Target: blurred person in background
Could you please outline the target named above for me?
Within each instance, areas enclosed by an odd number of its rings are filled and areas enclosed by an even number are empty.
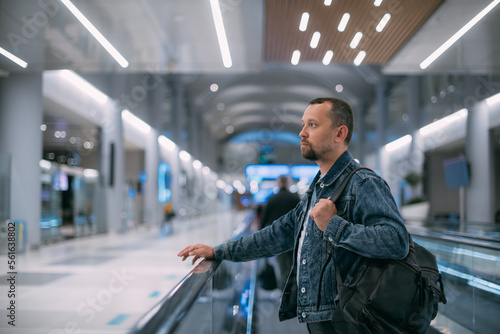
[[[261,222],[261,228],[264,228],[270,225],[276,220],[290,211],[298,204],[300,200],[298,194],[289,192],[289,180],[287,176],[283,175],[277,179],[277,185],[279,188],[279,192],[270,197],[264,210]],[[293,258],[293,251],[291,250],[277,255],[276,257],[280,271],[280,281],[279,288],[283,290],[290,271]]]

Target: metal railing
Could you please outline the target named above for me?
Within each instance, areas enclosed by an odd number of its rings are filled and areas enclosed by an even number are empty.
[[[206,259],[201,262],[187,275],[157,304],[145,314],[140,319],[128,334],[170,334],[175,332],[181,324],[190,310],[200,297],[204,289],[212,282],[214,275],[222,262],[219,260],[212,261]],[[250,290],[245,292],[248,296],[246,308],[250,311],[247,314],[247,333],[250,333],[253,313],[253,306],[255,291],[255,263],[251,267],[251,278],[249,284]],[[243,222],[239,224],[234,233],[233,239],[236,239],[248,233],[252,222],[256,218],[253,212]]]

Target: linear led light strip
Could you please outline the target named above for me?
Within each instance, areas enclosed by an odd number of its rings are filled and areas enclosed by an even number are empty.
[[[217,36],[222,57],[224,66],[229,69],[232,65],[232,62],[226,34],[223,22],[219,4],[219,0],[210,0],[211,7],[214,21],[216,29]]]
[[[0,47],[0,53],[18,65],[24,68],[28,67],[28,63],[19,58],[8,51]]]
[[[389,152],[395,151],[396,150],[412,142],[412,136],[410,135],[406,135],[385,145],[385,149]]]
[[[130,65],[128,62],[113,46],[95,27],[78,9],[74,4],[72,4],[70,0],[60,0],[84,26],[110,54],[119,64],[121,67],[126,68]]]
[[[150,132],[151,128],[148,124],[126,109],[124,109],[121,114],[122,118],[142,132],[146,134]]]
[[[99,90],[87,81],[78,75],[74,72],[70,70],[61,70],[61,75],[71,84],[77,87],[84,92],[95,99],[102,104],[106,103],[109,99],[108,96]]]
[[[466,118],[468,114],[468,110],[464,108],[458,111],[439,120],[429,124],[419,129],[419,133],[424,136],[430,134],[451,124]],[[412,136],[408,134],[385,145],[385,149],[389,152],[391,152],[408,144],[412,141]]]
[[[435,61],[439,57],[450,47],[476,24],[500,3],[500,0],[496,0],[492,2],[456,33],[429,56],[420,64],[420,69],[425,69]]]
[[[449,125],[465,119],[467,118],[468,114],[468,110],[464,108],[456,112],[436,121],[425,126],[420,129],[419,132],[421,135],[425,136],[441,129]]]
[[[174,151],[177,147],[177,145],[172,141],[163,135],[158,136],[158,142],[168,150],[170,151]],[[211,171],[209,167],[205,166],[204,167],[200,160],[195,160],[191,163],[195,169],[201,169],[203,174],[205,175],[209,175]],[[187,151],[183,150],[182,149],[179,153],[179,157],[184,161],[188,162],[190,161],[192,157]]]

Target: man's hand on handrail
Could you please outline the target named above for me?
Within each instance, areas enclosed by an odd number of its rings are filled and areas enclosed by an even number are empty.
[[[192,245],[187,247],[181,251],[177,256],[182,257],[182,261],[186,260],[189,256],[193,256],[192,262],[193,266],[194,264],[199,258],[214,259],[215,255],[214,248],[210,246],[201,244],[195,244],[197,245]]]

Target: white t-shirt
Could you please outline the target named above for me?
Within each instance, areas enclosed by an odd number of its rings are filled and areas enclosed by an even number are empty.
[[[310,213],[312,208],[314,207],[316,200],[316,188],[314,188],[309,205],[308,209],[307,214],[305,217],[305,221],[302,228],[300,236],[299,241],[297,256],[297,282],[299,282],[299,276],[301,261],[301,252],[304,240],[307,235],[306,233],[309,220]],[[325,174],[324,174],[320,176],[319,181],[323,178]]]

